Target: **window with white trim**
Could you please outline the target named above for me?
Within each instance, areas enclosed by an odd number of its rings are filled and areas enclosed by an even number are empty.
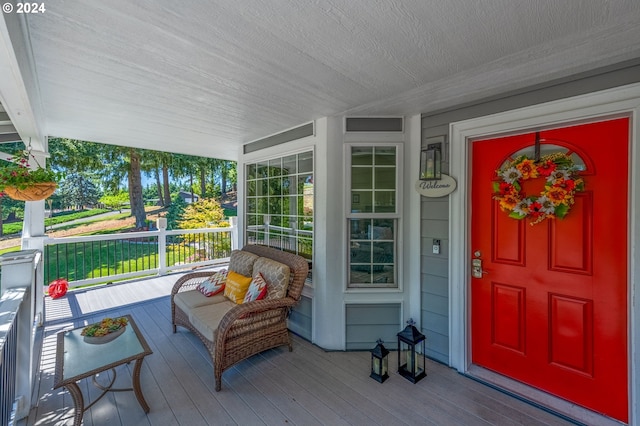
[[[349,273],[348,288],[398,288],[397,271],[397,234],[400,215],[398,206],[399,182],[399,153],[400,149],[398,145],[350,145],[348,154],[350,182],[347,219],[348,223],[348,236],[349,252],[348,269]]]
[[[313,150],[302,153],[246,164],[246,234],[247,244],[262,244],[292,252],[311,260],[313,245],[313,212],[314,208],[313,171]]]

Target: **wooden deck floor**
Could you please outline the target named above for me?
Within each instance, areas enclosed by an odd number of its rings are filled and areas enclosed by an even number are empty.
[[[545,411],[470,379],[439,363],[428,362],[426,379],[414,385],[395,373],[382,385],[368,378],[370,356],[368,352],[327,352],[294,335],[294,351],[289,353],[285,347],[267,351],[238,364],[224,373],[222,392],[215,392],[212,365],[203,345],[190,333],[182,329],[173,335],[170,323],[169,290],[177,275],[69,293],[64,299],[47,300],[43,350],[40,365],[39,402],[23,425],[71,425],[73,417],[71,397],[65,389],[52,390],[55,361],[55,336],[58,331],[87,324],[108,316],[132,314],[154,353],[145,359],[141,376],[143,392],[152,410],[146,415],[138,404],[132,392],[109,393],[85,414],[83,424],[99,426],[128,425],[285,425],[566,425],[570,423]],[[117,386],[130,387],[132,366],[123,366],[117,372]],[[88,404],[99,395],[99,390],[87,379],[80,385]],[[395,351],[390,355],[391,371],[396,369]]]

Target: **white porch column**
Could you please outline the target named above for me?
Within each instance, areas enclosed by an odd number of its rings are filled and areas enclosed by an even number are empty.
[[[44,253],[45,240],[47,237],[45,233],[45,199],[38,201],[31,201],[25,202],[24,216],[21,243],[22,250],[36,250]],[[39,326],[44,316],[44,269],[41,267],[36,269],[35,274],[35,285],[32,292],[36,302],[35,307],[35,313]],[[30,160],[30,168],[46,167],[46,153],[39,151],[32,151],[35,161]]]
[[[23,226],[22,241],[22,248],[26,249],[30,248],[35,249],[41,249],[44,247],[32,247],[33,244],[26,240],[32,237],[41,237],[45,236],[45,200],[37,201],[25,202],[25,210]],[[32,158],[29,159],[29,164],[31,169],[36,169],[40,167],[46,167],[46,153],[39,151],[31,151]]]

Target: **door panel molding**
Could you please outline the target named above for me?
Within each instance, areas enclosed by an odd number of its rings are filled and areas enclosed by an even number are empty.
[[[549,359],[550,363],[563,367],[593,378],[594,352],[593,301],[556,294],[549,294]],[[575,330],[579,329],[581,333],[565,333],[564,330]],[[580,323],[576,325],[576,318],[582,319]]]
[[[589,275],[592,275],[593,267],[593,255],[594,251],[593,242],[593,235],[591,223],[593,222],[593,198],[591,190],[576,194],[575,203],[572,207],[571,213],[574,218],[573,223],[574,227],[578,229],[589,229],[579,233],[582,234],[579,238],[575,237],[578,233],[568,226],[558,227],[554,220],[550,224],[549,270],[560,272]],[[563,259],[562,254],[568,251],[562,245],[563,242],[569,242],[572,246],[583,247],[582,260],[578,263],[571,263],[572,261],[568,259]],[[560,232],[560,228],[572,236],[572,238],[561,238]],[[577,218],[583,219],[579,222]]]
[[[492,333],[492,344],[498,346],[526,355],[525,335],[526,331],[525,316],[525,299],[526,288],[514,286],[494,282],[492,285],[492,317],[491,321]]]
[[[516,221],[510,218],[501,211],[498,205],[498,200],[493,200],[491,213],[492,221],[492,229],[491,254],[492,262],[520,266],[525,266],[525,262],[524,249],[526,234],[523,229],[526,225],[525,221]]]

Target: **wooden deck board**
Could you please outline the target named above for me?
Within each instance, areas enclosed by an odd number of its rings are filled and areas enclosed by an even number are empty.
[[[428,361],[426,378],[415,385],[396,374],[396,352],[390,354],[390,378],[383,385],[368,378],[370,356],[368,352],[327,352],[294,335],[293,353],[282,347],[264,352],[240,363],[224,373],[222,392],[216,392],[211,361],[204,346],[193,334],[179,327],[177,334],[172,332],[168,295],[177,275],[131,283],[108,285],[99,289],[70,292],[65,298],[46,301],[46,321],[38,387],[39,403],[19,426],[70,425],[74,416],[70,394],[63,389],[52,391],[55,362],[55,341],[57,331],[89,324],[106,316],[132,315],[154,353],[144,359],[141,376],[141,385],[151,411],[146,415],[131,392],[110,393],[85,413],[83,425],[87,426],[138,425],[158,426],[181,425],[366,425],[543,425],[558,426],[570,424],[561,418],[463,376],[439,363]],[[133,364],[117,368],[117,387],[130,387]],[[93,401],[101,392],[85,379],[81,385],[87,403]]]

